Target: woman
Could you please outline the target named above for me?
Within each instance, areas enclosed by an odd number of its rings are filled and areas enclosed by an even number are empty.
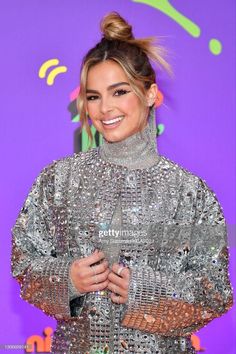
[[[54,162],[45,168],[36,180],[13,229],[12,273],[21,286],[21,297],[57,320],[57,327],[53,338],[52,353],[195,353],[190,338],[191,334],[228,310],[232,305],[232,291],[228,276],[228,257],[225,221],[222,210],[214,193],[203,180],[158,153],[156,145],[156,131],[154,115],[154,107],[158,92],[154,71],[148,58],[170,70],[160,47],[155,47],[150,39],[134,39],[130,25],[118,13],[111,13],[103,19],[101,26],[104,35],[101,41],[87,53],[82,64],[78,107],[83,127],[92,139],[87,117],[104,138],[101,146]]]

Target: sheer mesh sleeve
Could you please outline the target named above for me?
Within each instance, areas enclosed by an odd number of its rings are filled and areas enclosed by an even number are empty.
[[[53,204],[55,197],[55,163],[54,162],[42,171],[34,183],[21,211],[12,230],[12,247],[11,264],[13,277],[17,280],[20,285],[22,299],[39,308],[49,315],[58,319],[67,318],[71,318],[70,300],[74,299],[75,295],[70,286],[69,269],[73,260],[67,252],[63,255],[57,253],[55,236],[55,224],[53,220]]]
[[[155,270],[148,265],[131,267],[131,276],[128,300],[122,322],[123,326],[168,336],[187,336],[199,329],[215,318],[220,316],[231,308],[233,302],[232,297],[232,290],[228,274],[228,258],[227,235],[225,220],[222,209],[216,197],[203,180],[199,179],[199,183],[194,206],[194,220],[187,224],[176,223],[165,227],[166,239],[175,242],[176,239],[181,240],[183,247],[176,250],[176,255],[168,251],[168,245],[165,249],[165,256],[168,260],[166,270]],[[175,272],[177,262],[182,264]]]

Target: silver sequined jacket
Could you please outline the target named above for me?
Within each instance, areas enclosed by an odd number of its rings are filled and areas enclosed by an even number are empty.
[[[191,334],[228,310],[232,305],[232,291],[228,275],[228,255],[226,226],[222,210],[214,193],[203,180],[167,158],[158,154],[152,125],[148,125],[142,134],[136,134],[119,143],[104,142],[102,146],[53,162],[43,170],[35,181],[13,228],[12,273],[21,286],[21,297],[57,320],[57,327],[53,337],[52,353],[80,354],[89,353],[153,353],[166,354],[195,353],[190,338]],[[108,290],[93,292],[82,295],[74,293],[69,274],[70,265],[77,258],[88,256],[97,248],[102,249],[111,263],[122,262],[131,269],[128,303],[119,305],[111,301]]]

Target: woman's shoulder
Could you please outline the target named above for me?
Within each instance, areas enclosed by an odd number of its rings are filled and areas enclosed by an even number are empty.
[[[77,167],[82,164],[88,164],[95,156],[97,152],[97,148],[93,148],[89,150],[88,151],[75,153],[53,160],[49,163],[42,169],[42,173],[46,173],[54,170],[62,170],[66,171],[68,169],[72,169],[70,168],[74,166],[73,165],[77,166]]]
[[[162,161],[162,166],[164,169],[168,169],[170,174],[181,182],[182,186],[189,186],[193,187],[194,186],[197,188],[203,188],[210,189],[206,181],[203,177],[196,173],[195,173],[186,167],[179,163],[167,157],[162,155],[161,157]]]
[[[96,147],[85,152],[74,153],[57,159],[53,160],[44,166],[36,176],[34,183],[37,184],[54,184],[58,185],[63,183],[67,181],[71,174],[77,175],[78,171],[81,170],[85,171],[85,170],[90,164],[94,162],[94,158],[96,154]]]

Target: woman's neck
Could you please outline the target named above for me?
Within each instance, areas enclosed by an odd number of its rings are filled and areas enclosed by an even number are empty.
[[[109,142],[103,139],[103,143],[99,148],[99,152],[102,159],[115,164],[125,166],[131,169],[139,169],[148,168],[156,164],[159,160],[160,156],[158,155],[158,151],[156,141],[156,132],[155,113],[154,109],[152,109],[149,116],[147,124],[142,132],[138,132],[128,137],[121,141],[117,142]]]

